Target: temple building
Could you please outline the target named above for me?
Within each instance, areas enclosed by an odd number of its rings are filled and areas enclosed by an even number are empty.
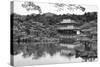
[[[78,23],[73,20],[69,19],[63,19],[63,21],[62,21],[58,24],[57,25],[57,31],[60,36],[61,40],[60,42],[62,43],[66,43],[70,44],[74,43],[77,39],[76,40],[77,37],[75,36],[80,35],[80,28],[78,27]]]
[[[78,23],[72,20],[68,19],[63,19],[63,21],[58,24],[57,25],[57,30],[59,34],[64,35],[76,35],[80,34],[80,28],[76,25],[78,25]]]

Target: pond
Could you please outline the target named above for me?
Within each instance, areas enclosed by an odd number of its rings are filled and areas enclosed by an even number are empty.
[[[63,63],[76,62],[81,62],[84,60],[81,58],[75,58],[75,56],[69,57],[61,56],[60,53],[55,54],[54,56],[50,56],[49,54],[46,54],[46,56],[44,56],[38,59],[31,59],[34,57],[32,56],[25,58],[22,56],[22,52],[21,54],[19,54],[15,56],[14,57],[14,65],[17,66],[30,65],[35,65],[39,64],[37,65],[42,64],[52,64]]]
[[[35,57],[35,53],[32,53],[30,57],[29,54],[25,53],[27,54],[23,54],[26,52],[22,52],[16,55],[14,55],[14,65],[17,66],[29,65],[33,65],[48,64],[53,64],[64,63],[68,63],[72,62],[70,63],[74,62],[72,63],[77,62],[82,62],[93,61],[97,61],[97,59],[91,60],[90,58],[90,61],[86,55],[86,58],[78,57],[76,59],[76,53],[74,49],[75,45],[72,45],[66,44],[66,47],[65,44],[60,44],[61,47],[62,45],[62,49],[61,50],[57,52],[58,51],[54,52],[53,51],[53,55],[48,54],[50,53],[45,51],[44,50],[41,54],[41,50],[40,53],[40,57],[37,57],[39,54],[37,56],[37,53]],[[47,50],[48,49],[49,51],[49,48],[45,49]],[[50,49],[51,52],[53,49]],[[37,49],[36,51],[38,51]],[[51,53],[52,54],[52,51]],[[26,56],[23,56],[24,55]]]

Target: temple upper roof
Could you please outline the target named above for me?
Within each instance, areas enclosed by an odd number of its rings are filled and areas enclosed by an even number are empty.
[[[61,29],[81,29],[78,27],[78,23],[76,21],[69,19],[64,19],[58,24],[57,25],[58,27],[56,28]]]
[[[74,20],[68,19],[64,19],[59,23],[76,23]]]

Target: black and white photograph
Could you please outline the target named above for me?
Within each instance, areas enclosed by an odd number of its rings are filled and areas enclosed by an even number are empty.
[[[13,1],[11,6],[11,10],[12,10],[10,15],[11,21],[11,61],[11,65],[16,66],[28,66],[35,65],[54,64],[69,63],[96,62],[98,61],[98,51],[97,46],[98,48],[97,40],[98,42],[97,38],[98,34],[97,33],[98,13],[98,9],[97,5],[80,4],[68,3],[60,3],[44,2],[26,1]]]

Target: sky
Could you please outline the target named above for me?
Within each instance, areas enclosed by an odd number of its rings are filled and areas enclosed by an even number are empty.
[[[58,14],[56,15],[62,14],[60,15],[65,14],[69,14],[67,13],[72,14],[84,14],[86,12],[93,12],[98,10],[97,6],[93,5],[82,5],[81,3],[81,6],[85,7],[85,9],[86,7],[85,12],[80,11],[82,10],[77,10],[71,11],[65,8],[68,8],[66,6],[62,8],[64,9],[59,11],[58,12],[58,8],[54,7],[54,4],[52,3],[45,3],[41,2],[43,3],[35,2],[36,5],[40,6],[40,7],[42,11],[42,13],[41,14],[50,12],[53,13]],[[39,14],[39,11],[37,10],[31,10],[27,11],[25,7],[24,9],[22,6],[23,3],[24,5],[24,1],[15,1],[14,4],[14,13],[22,15],[33,14],[31,13]]]

